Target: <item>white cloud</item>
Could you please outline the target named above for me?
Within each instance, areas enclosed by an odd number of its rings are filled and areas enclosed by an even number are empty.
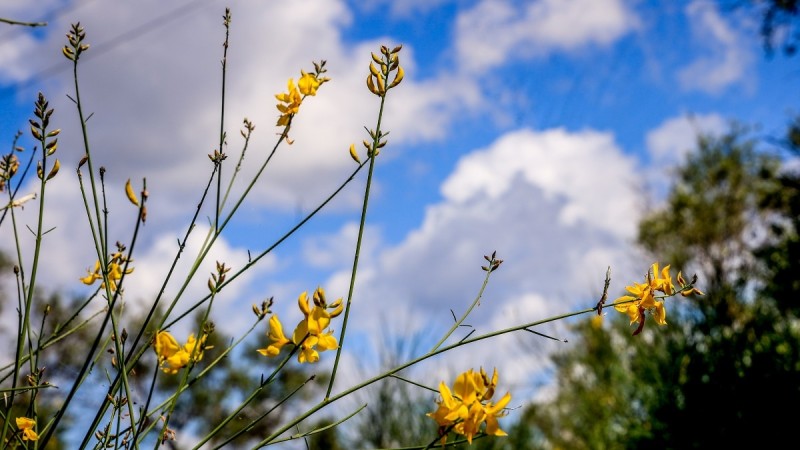
[[[607,266],[613,266],[612,292],[619,291],[650,262],[642,260],[632,245],[639,216],[635,207],[640,192],[630,180],[636,180],[634,161],[624,156],[611,135],[594,131],[570,132],[559,129],[542,131],[522,130],[509,133],[485,148],[466,155],[443,184],[444,200],[428,207],[423,222],[398,245],[379,250],[374,260],[360,266],[351,319],[365,328],[365,335],[378,332],[387,320],[402,319],[411,334],[420,329],[440,333],[453,322],[449,310],[458,315],[465,311],[479,290],[484,274],[479,267],[486,263],[482,257],[495,250],[504,263],[493,276],[480,304],[467,321],[478,334],[546,318],[552,315],[592,306],[600,295]],[[524,333],[470,346],[466,358],[448,357],[440,364],[457,366],[497,365],[511,384],[523,384],[532,373],[547,366],[545,353],[532,355],[516,368],[509,367],[509,354],[497,349],[518,348]],[[342,291],[349,278],[349,266],[344,267],[325,284]],[[536,331],[564,334],[563,328],[544,328]]]
[[[215,2],[199,4],[165,26],[153,27],[109,47],[116,37],[165,13],[159,2],[152,0],[134,4],[93,2],[52,19],[42,35],[33,40],[25,32],[8,46],[13,52],[0,51],[0,79],[22,81],[57,62],[69,69],[70,63],[60,54],[70,22],[81,21],[90,48],[78,67],[85,115],[92,115],[87,125],[95,168],[106,167],[105,183],[110,213],[110,243],[119,240],[129,245],[134,213],[121,192],[126,179],[131,178],[138,191],[144,177],[149,191],[148,218],[137,247],[137,273],[143,287],[153,288],[145,262],[162,269],[165,245],[175,242],[194,211],[213,168],[206,155],[214,151],[219,138],[220,64],[224,31],[222,20],[225,4]],[[245,116],[257,125],[238,180],[250,180],[275,143],[275,93],[285,88],[288,77],[297,77],[301,68],[308,69],[312,60],[326,59],[332,81],[305,102],[292,127],[293,146],[281,148],[239,212],[256,218],[268,207],[311,209],[355,169],[346,149],[366,136],[362,126],[374,127],[380,101],[365,88],[370,53],[382,44],[393,45],[392,38],[349,44],[342,40],[339,30],[353,19],[344,1],[317,0],[305,2],[233,2],[225,113],[229,156],[222,177],[230,177],[243,141],[238,131]],[[46,81],[44,91],[55,111],[50,122],[62,130],[57,155],[63,167],[48,193],[47,221],[58,228],[48,235],[48,281],[54,289],[69,291],[95,258],[73,169],[84,152],[76,112],[67,95],[74,96],[70,69]],[[452,117],[476,106],[479,96],[473,82],[446,74],[424,81],[416,70],[412,47],[406,45],[400,56],[407,73],[404,82],[390,94],[383,120],[391,132],[390,145],[442,138]],[[352,208],[359,204],[360,189],[346,189],[334,207]],[[222,255],[241,262],[242,247],[224,247]],[[212,214],[213,192],[198,221],[203,225]],[[35,208],[26,207],[25,223],[35,224]],[[239,183],[227,205],[228,211],[245,184]]]
[[[538,56],[555,51],[572,51],[588,46],[605,46],[615,41],[632,29],[638,26],[638,18],[621,0],[541,0],[523,5],[505,0],[483,0],[473,8],[462,12],[457,19],[456,36],[459,59],[467,69],[479,72],[515,59]]]
[[[726,120],[718,114],[708,114],[690,115],[674,117],[666,120],[656,128],[648,132],[646,136],[646,144],[650,159],[647,181],[656,198],[665,198],[676,168],[685,162],[686,156],[697,148],[697,140],[700,135],[719,135],[725,132],[728,127]]]
[[[352,222],[344,225],[338,233],[330,235],[311,236],[303,242],[303,258],[311,267],[328,268],[337,268],[341,266],[343,255],[350,257],[354,250],[358,235],[358,223]],[[368,225],[364,232],[363,242],[360,253],[360,260],[369,263],[374,257],[374,253],[381,244],[381,237],[379,231]]]
[[[623,155],[615,145],[610,134],[593,131],[570,133],[563,129],[554,129],[539,133],[527,130],[507,134],[495,142],[491,149],[475,152],[460,161],[455,173],[446,180],[442,187],[443,194],[449,201],[462,203],[477,195],[485,195],[493,199],[506,194],[517,176],[537,186],[550,198],[563,196],[566,201],[558,216],[560,222],[567,226],[580,221],[586,221],[610,233],[628,235],[632,232],[634,224],[620,224],[618,218],[623,217],[633,208],[633,204],[623,202],[630,199],[624,195],[632,188],[623,181],[629,179],[634,170],[633,162]],[[609,198],[618,199],[612,202]]]
[[[200,4],[165,26],[156,27],[107,47],[116,37],[153,19],[151,12],[163,10],[153,1],[132,5],[102,2],[88,4],[74,14],[51,21],[42,40],[33,40],[24,35],[0,49],[0,79],[23,81],[32,74],[55,63],[63,63],[65,70],[47,83],[46,93],[56,111],[52,121],[62,129],[59,158],[68,166],[76,164],[82,153],[74,106],[65,96],[74,95],[69,64],[59,52],[70,21],[80,21],[92,46],[80,64],[81,94],[86,114],[94,114],[88,124],[92,149],[97,163],[107,167],[107,181],[121,183],[129,177],[135,180],[147,177],[154,217],[181,219],[184,210],[171,206],[197,200],[213,167],[206,156],[219,145],[220,61],[224,31],[221,18],[225,4]],[[370,51],[377,51],[380,44],[395,45],[391,38],[349,45],[343,41],[339,30],[353,19],[344,2],[315,0],[307,2],[233,2],[226,94],[227,164],[222,174],[229,177],[244,140],[238,134],[245,116],[257,125],[239,179],[252,177],[276,141],[274,94],[285,89],[287,78],[298,76],[301,68],[309,69],[312,60],[327,59],[331,82],[323,86],[316,97],[307,99],[294,122],[291,136],[297,143],[281,148],[254,189],[251,201],[261,208],[268,205],[289,209],[317,203],[351,172],[354,166],[346,151],[349,145],[366,137],[363,127],[373,128],[380,103],[365,87]],[[390,145],[444,138],[452,118],[478,106],[481,97],[474,82],[445,73],[424,80],[416,70],[412,47],[407,44],[400,57],[407,74],[398,94],[390,94],[383,120],[392,132]],[[348,190],[334,206],[353,208],[357,203],[357,194]],[[92,59],[92,53],[107,50]]]
[[[694,0],[684,9],[691,24],[692,32],[698,46],[705,50],[705,54],[699,57],[687,66],[679,70],[678,78],[683,88],[689,90],[696,90],[711,93],[718,93],[731,85],[743,82],[754,59],[751,48],[746,41],[732,25],[721,16],[715,4],[699,0]]]
[[[727,129],[727,121],[719,115],[713,114],[680,116],[668,119],[656,128],[648,132],[646,137],[647,149],[652,159],[652,164],[660,167],[677,165],[683,162],[687,154],[696,148],[698,136],[705,134],[719,135]]]
[[[135,272],[129,276],[126,294],[129,305],[139,305],[138,309],[149,308],[160,289],[178,250],[178,234],[164,233],[142,254],[135,258]],[[227,333],[235,335],[251,323],[253,317],[249,313],[251,304],[258,303],[263,299],[251,296],[250,291],[255,281],[275,268],[277,259],[272,255],[268,255],[228,285],[216,296],[212,311],[212,318],[225,318],[216,322],[218,327]],[[233,247],[223,238],[218,238],[182,294],[178,306],[173,314],[182,313],[208,295],[207,283],[212,273],[216,273],[216,262],[224,263],[230,270],[227,275],[229,279],[246,265],[250,259],[246,249]],[[189,275],[196,258],[203,248],[209,230],[208,226],[197,226],[190,236],[161,302],[165,307],[173,301]]]

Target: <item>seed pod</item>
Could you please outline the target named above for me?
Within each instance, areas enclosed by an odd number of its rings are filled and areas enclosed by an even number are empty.
[[[57,149],[57,139],[54,139],[47,144],[46,147],[47,154],[48,156],[54,154]]]
[[[378,76],[380,77],[376,77],[378,91],[380,96],[384,95],[386,91],[385,84],[385,83],[382,76]]]
[[[373,75],[377,77],[380,73],[374,64],[370,63],[369,68],[370,71]]]
[[[373,75],[369,73],[367,80],[367,84],[369,91],[378,96],[382,95],[377,91],[377,90],[373,81]]]
[[[47,177],[47,181],[53,178],[58,172],[60,168],[60,162],[57,158],[50,172]]]
[[[41,140],[42,138],[42,136],[38,129],[32,126],[31,129],[31,133],[36,140]]]
[[[404,76],[404,70],[402,66],[398,66],[398,69],[395,78],[391,84],[390,83],[389,88],[392,88],[396,86],[403,80]]]
[[[356,151],[355,146],[354,144],[351,144],[349,149],[350,155],[353,160],[359,164],[361,163],[361,162]]]
[[[127,196],[129,200],[133,205],[138,207],[139,206],[139,202],[132,187],[130,179],[128,179],[125,186],[125,191]]]

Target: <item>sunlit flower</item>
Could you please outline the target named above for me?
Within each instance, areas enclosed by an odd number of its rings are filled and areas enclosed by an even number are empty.
[[[281,348],[286,344],[290,343],[291,341],[285,337],[282,325],[277,315],[275,314],[269,319],[269,328],[268,337],[271,342],[267,348],[256,350],[260,353],[265,356],[273,357],[279,354]]]
[[[669,274],[670,265],[666,265],[661,271],[659,275],[659,266],[657,262],[652,265],[653,280],[655,284],[654,289],[658,290],[662,292],[667,295],[674,295],[674,287],[670,273]]]
[[[317,77],[312,74],[307,73],[301,70],[301,76],[298,82],[298,87],[301,94],[315,96],[318,88],[321,84]]]
[[[510,401],[511,397],[510,393],[506,393],[495,405],[491,401],[498,379],[496,368],[491,379],[481,367],[480,372],[475,372],[471,369],[461,374],[457,377],[452,390],[442,381],[439,388],[441,399],[437,401],[438,405],[437,411],[426,414],[436,421],[440,428],[441,433],[451,430],[456,433],[465,436],[470,444],[475,436],[481,432],[481,424],[486,423],[483,433],[500,437],[507,434],[499,428],[497,418],[505,415],[505,408]],[[446,433],[442,438],[442,444],[446,443]]]
[[[206,334],[199,341],[195,339],[194,334],[190,334],[185,345],[180,346],[173,336],[169,332],[163,331],[159,331],[156,336],[154,344],[154,349],[157,355],[162,371],[168,374],[175,374],[182,368],[188,366],[190,362],[197,362],[202,360],[204,350],[212,348],[211,346],[205,346]]]
[[[644,326],[646,313],[650,312],[655,322],[660,325],[666,325],[666,309],[663,299],[675,295],[676,291],[670,272],[670,265],[666,265],[661,270],[658,263],[653,263],[646,276],[645,283],[634,283],[626,288],[629,294],[616,299],[614,306],[616,310],[628,315],[631,324],[638,322],[638,326],[633,335],[639,334]],[[683,295],[688,295],[692,293],[702,293],[684,280],[680,271],[676,277],[680,288],[679,292]]]
[[[128,259],[121,251],[117,251],[110,256],[107,268],[107,275],[110,291],[115,292],[117,289],[117,285],[123,276],[123,269],[122,268]],[[97,260],[92,270],[87,270],[87,276],[78,279],[86,285],[91,285],[98,280],[103,280],[103,276],[101,270],[101,264]],[[129,274],[133,272],[133,268],[129,267],[124,274]],[[99,287],[103,288],[107,287],[103,281]]]
[[[278,101],[276,106],[281,114],[277,122],[276,126],[285,126],[289,124],[291,118],[298,113],[301,104],[305,96],[315,96],[319,87],[325,82],[330,80],[326,77],[322,77],[318,76],[325,71],[322,66],[315,64],[316,73],[308,73],[301,70],[301,75],[296,85],[293,78],[288,79],[287,92],[274,95]]]
[[[654,308],[653,313],[653,317],[657,324],[662,325],[666,325],[666,312],[665,307],[663,301],[657,301]]]
[[[271,343],[265,348],[256,350],[261,354],[270,357],[277,356],[283,346],[290,343],[299,348],[297,360],[301,363],[316,363],[319,359],[319,352],[338,348],[338,343],[329,327],[331,318],[340,315],[343,309],[342,298],[338,299],[331,304],[327,304],[323,288],[317,288],[313,295],[313,306],[311,305],[307,292],[303,292],[298,298],[298,306],[304,317],[295,328],[290,340],[285,336],[282,324],[276,314],[269,319],[269,330],[267,335]]]
[[[25,417],[18,417],[15,419],[17,427],[22,431],[22,437],[23,441],[27,440],[34,441],[38,441],[38,434],[34,430],[36,424],[35,420]]]
[[[102,276],[100,274],[100,264],[98,260],[94,266],[93,270],[87,270],[87,276],[79,279],[80,281],[87,285],[91,285],[97,280],[102,279]]]
[[[288,125],[290,118],[299,111],[299,109],[302,99],[300,92],[295,85],[293,78],[289,78],[287,85],[287,92],[274,95],[279,102],[276,107],[282,113],[277,122],[278,127]]]

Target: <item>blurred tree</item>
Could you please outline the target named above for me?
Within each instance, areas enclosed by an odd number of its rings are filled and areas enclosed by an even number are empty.
[[[744,141],[739,129],[717,139],[701,138],[697,150],[679,171],[677,182],[663,210],[655,213],[641,223],[640,242],[649,250],[663,259],[698,268],[707,296],[690,299],[691,311],[695,313],[685,336],[674,335],[665,347],[669,354],[658,379],[649,380],[660,384],[659,395],[651,411],[651,420],[661,432],[631,443],[635,447],[699,448],[714,446],[762,446],[784,442],[780,433],[763,433],[767,429],[790,429],[793,420],[774,409],[776,398],[792,404],[800,400],[800,332],[797,318],[775,294],[782,290],[784,280],[775,277],[781,274],[796,281],[800,268],[800,260],[791,256],[792,235],[796,236],[797,210],[791,212],[792,197],[796,198],[797,175],[782,169],[777,156],[755,151],[753,141]],[[788,300],[797,305],[797,297]]]
[[[776,405],[800,402],[800,324],[797,317],[797,289],[800,260],[797,256],[798,174],[782,169],[779,157],[755,150],[755,142],[745,139],[742,129],[735,129],[721,138],[699,137],[697,149],[679,169],[664,208],[654,211],[641,222],[639,242],[663,264],[670,262],[674,269],[697,270],[705,296],[670,301],[667,327],[648,327],[641,336],[633,337],[621,323],[628,320],[612,311],[614,326],[593,331],[591,323],[576,325],[576,344],[567,353],[554,356],[558,391],[551,401],[531,407],[524,417],[549,448],[668,448],[765,447],[786,441],[780,430],[790,430],[795,416],[779,412]],[[799,134],[796,122],[790,129],[788,142]]]
[[[367,404],[366,408],[353,418],[352,431],[348,440],[348,448],[389,448],[423,444],[429,442],[437,436],[437,423],[425,415],[435,409],[434,400],[439,393],[426,391],[405,381],[409,376],[407,372],[397,374],[399,378],[388,378],[364,389],[353,397],[353,401],[361,405]],[[378,373],[389,370],[417,356],[424,336],[420,334],[410,335],[402,331],[393,333],[387,329],[382,329]],[[438,389],[438,384],[430,387]],[[346,423],[345,427],[352,426]],[[369,370],[364,368],[365,373]]]
[[[339,434],[336,427],[332,427],[313,435],[308,438],[306,443],[308,450],[343,450],[345,448],[340,441]],[[313,428],[321,428],[329,425],[334,422],[328,418],[317,423]]]
[[[767,54],[772,54],[776,48],[780,48],[788,56],[792,56],[797,52],[800,41],[800,29],[798,29],[798,18],[800,18],[800,3],[796,0],[749,0],[745,2],[737,0],[737,5],[752,8],[761,18],[760,32],[764,47]]]

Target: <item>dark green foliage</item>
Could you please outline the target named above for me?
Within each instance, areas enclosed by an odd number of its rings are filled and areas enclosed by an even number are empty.
[[[765,50],[769,55],[777,48],[781,48],[787,56],[796,55],[800,41],[800,30],[797,23],[800,16],[800,3],[796,0],[751,0],[751,4],[758,10],[762,17],[760,30]]]
[[[668,301],[667,327],[647,327],[641,336],[631,337],[626,318],[610,310],[615,319],[595,331],[589,323],[576,324],[574,344],[568,352],[554,357],[558,389],[554,400],[531,407],[525,415],[527,423],[546,443],[545,448],[659,448],[766,448],[786,441],[783,431],[793,429],[794,415],[780,412],[800,402],[800,323],[797,318],[800,265],[797,235],[800,199],[797,173],[781,170],[779,157],[756,150],[754,142],[744,139],[742,129],[718,138],[700,137],[697,150],[680,169],[665,207],[642,220],[640,242],[661,264],[671,263],[674,270],[683,269],[687,277],[697,270],[699,286],[707,295],[686,299],[679,297]],[[796,122],[790,129],[788,141],[800,135]]]

